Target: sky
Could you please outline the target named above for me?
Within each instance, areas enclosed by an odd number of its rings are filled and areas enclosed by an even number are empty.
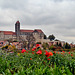
[[[57,39],[63,41],[70,42],[68,43],[74,42],[75,44],[75,0],[0,0],[0,30],[4,30],[9,31],[7,30],[11,31],[15,31],[15,24],[18,19],[20,21],[21,29],[40,29],[48,36],[53,34],[56,38]]]

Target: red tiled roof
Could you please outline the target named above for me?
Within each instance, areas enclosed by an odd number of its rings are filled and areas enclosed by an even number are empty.
[[[15,31],[14,33],[13,31],[13,35],[16,35]]]
[[[33,32],[33,30],[20,30],[20,32]]]
[[[16,23],[20,23],[18,20]]]
[[[42,33],[43,33],[43,31],[39,29],[34,29],[36,30],[20,30],[20,32],[32,32],[36,31]]]
[[[4,32],[4,35],[16,35],[16,33],[11,31],[1,31]]]

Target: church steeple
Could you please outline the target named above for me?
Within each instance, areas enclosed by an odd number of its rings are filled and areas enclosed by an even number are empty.
[[[17,39],[18,40],[19,40],[20,30],[20,22],[18,20],[15,25],[15,31]]]

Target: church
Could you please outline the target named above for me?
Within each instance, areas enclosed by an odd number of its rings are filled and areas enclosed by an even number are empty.
[[[47,39],[45,41],[44,36],[44,32],[42,30],[38,29],[30,30],[20,29],[20,22],[18,20],[15,24],[15,32],[11,31],[0,31],[0,40],[6,40],[11,39],[20,41],[23,40],[27,41],[26,38],[28,35],[33,35],[33,37],[34,37],[36,41],[34,42],[43,42],[41,43],[51,41]]]

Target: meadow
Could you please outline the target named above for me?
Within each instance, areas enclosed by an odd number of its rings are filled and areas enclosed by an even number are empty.
[[[0,75],[74,75],[75,73],[75,53],[73,52],[69,52],[61,51],[63,52],[56,51],[44,50],[40,50],[36,48],[31,49],[33,50],[27,50],[23,49],[22,51],[16,52],[9,52],[7,53],[3,51],[0,51]]]

